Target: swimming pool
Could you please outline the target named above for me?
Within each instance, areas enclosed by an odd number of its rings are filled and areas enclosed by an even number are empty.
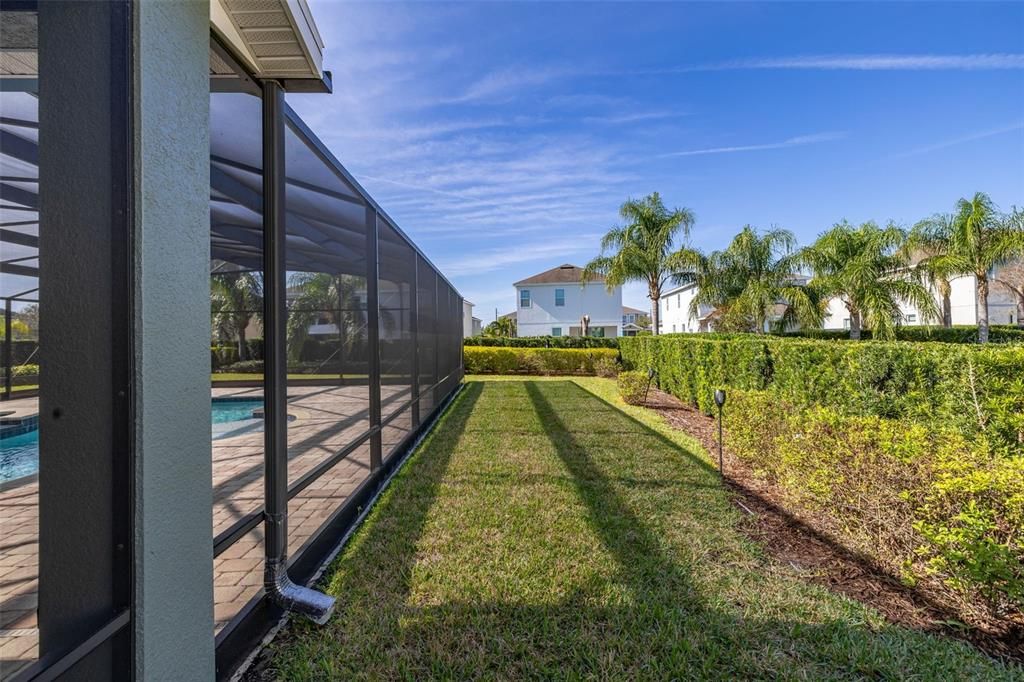
[[[39,432],[37,428],[21,434],[0,438],[0,483],[30,475],[38,472]],[[211,424],[219,425],[250,420],[257,424],[254,412],[263,408],[263,400],[232,400],[214,400],[211,405]],[[215,429],[215,437],[224,437],[223,429]]]

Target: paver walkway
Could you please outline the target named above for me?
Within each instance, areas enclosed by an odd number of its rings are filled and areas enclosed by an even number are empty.
[[[32,481],[0,491],[0,679],[5,679],[37,656],[36,610],[38,585],[38,482]],[[289,479],[291,483],[368,429],[368,391],[366,386],[291,386],[289,390]],[[246,423],[212,441],[214,506],[212,531],[214,537],[263,504],[263,435],[261,423]],[[362,446],[289,502],[289,554],[294,556],[309,537],[369,474],[369,446]],[[214,560],[215,627],[218,632],[262,587],[263,534],[261,525],[235,543]],[[382,438],[385,456],[405,437],[411,426],[408,410],[383,429]],[[386,385],[382,389],[383,416],[408,399],[408,389]],[[261,397],[262,388],[212,388],[213,397]],[[4,402],[3,409],[30,413],[38,411],[36,398]]]

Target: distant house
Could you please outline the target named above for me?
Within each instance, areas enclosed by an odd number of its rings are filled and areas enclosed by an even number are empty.
[[[951,279],[950,308],[952,325],[978,325],[977,289],[977,278],[972,274]],[[989,297],[988,302],[989,324],[995,325],[1008,324],[1019,324],[1019,319],[1016,301],[1011,292],[996,282],[1000,275],[1000,269],[996,268],[989,272]],[[823,328],[833,330],[850,329],[850,315],[840,296],[829,300]],[[900,302],[900,308],[902,317],[901,324],[905,326],[941,325],[941,319],[926,319],[920,310],[915,306],[906,302]],[[940,314],[942,309],[942,300],[937,291],[933,291]],[[1011,263],[1005,268],[1020,267],[1020,263]]]
[[[699,287],[692,283],[670,289],[663,293],[659,303],[659,334],[689,332],[689,333],[713,331],[715,320],[715,310],[712,306],[700,305],[695,315],[691,315],[690,309],[691,303],[697,293]]]
[[[563,265],[522,280],[515,283],[517,308],[517,336],[581,336],[583,332],[583,317],[589,317],[588,334],[592,336],[618,337],[622,335],[622,300],[621,287],[616,286],[609,292],[602,277],[595,277],[584,283],[582,268],[569,264]]]
[[[463,299],[463,333],[464,339],[479,334],[478,328],[475,331],[474,320],[480,321],[478,319],[473,317],[473,312],[474,304],[466,299]]]
[[[649,313],[643,310],[634,308],[627,306],[623,306],[622,311],[622,336],[634,336],[643,331],[651,331],[650,324],[640,324],[641,321],[647,322],[649,318]]]

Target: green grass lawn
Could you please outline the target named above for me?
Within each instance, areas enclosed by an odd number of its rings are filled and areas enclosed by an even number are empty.
[[[737,532],[738,515],[695,442],[665,426],[656,415],[619,403],[611,379],[472,379],[439,426],[389,487],[365,523],[328,572],[329,591],[338,597],[337,613],[324,628],[294,621],[273,643],[264,676],[289,679],[407,678],[714,679],[734,678],[829,679],[1013,679],[1023,671],[1000,666],[964,644],[889,625],[873,610],[794,577]]]

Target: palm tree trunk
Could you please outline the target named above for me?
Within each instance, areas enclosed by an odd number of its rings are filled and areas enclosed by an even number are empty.
[[[977,281],[976,296],[976,300],[978,319],[978,343],[988,343],[989,339],[989,326],[988,301],[989,285],[986,274],[976,274]]]
[[[943,327],[948,328],[952,327],[951,302],[951,290],[950,283],[947,281],[943,283],[940,289],[942,300],[942,321]]]
[[[651,296],[652,304],[652,335],[659,335],[660,315],[660,295],[656,292],[652,292]]]
[[[850,313],[850,339],[858,341],[861,340],[861,319],[859,311],[851,310]]]
[[[1024,293],[1019,293],[1016,298],[1017,302],[1016,304],[1017,316],[1017,324],[1018,328],[1024,329]]]
[[[239,361],[244,361],[248,359],[247,354],[247,343],[245,329],[248,324],[238,326],[238,351]]]

